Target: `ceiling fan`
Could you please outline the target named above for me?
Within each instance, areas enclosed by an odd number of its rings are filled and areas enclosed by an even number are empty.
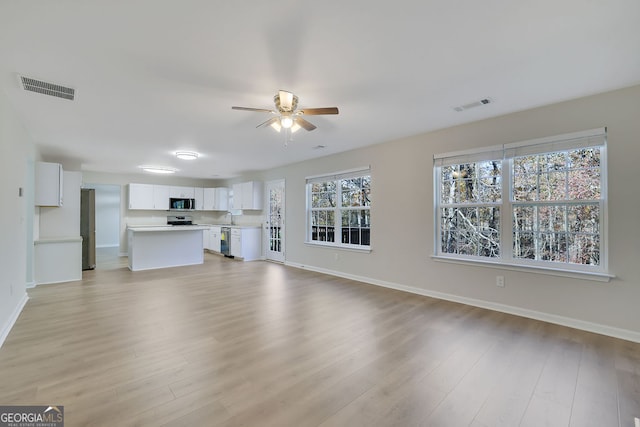
[[[276,115],[256,127],[263,127],[270,126],[279,132],[283,129],[289,129],[292,133],[302,128],[310,132],[317,127],[300,116],[305,115],[320,115],[339,114],[338,107],[312,108],[308,108],[296,110],[298,102],[298,97],[291,92],[280,90],[274,97],[274,101],[276,108],[275,110],[256,108],[232,106],[232,109],[237,110],[262,112],[266,112]]]

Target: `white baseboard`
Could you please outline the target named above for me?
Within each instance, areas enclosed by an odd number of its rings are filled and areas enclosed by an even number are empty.
[[[128,252],[119,252],[118,255],[120,257],[128,257]]]
[[[101,248],[110,248],[119,247],[119,244],[108,244],[106,245],[96,245],[96,249]]]
[[[353,280],[379,286],[449,301],[519,316],[595,333],[634,342],[640,343],[640,332],[608,326],[576,319],[528,309],[445,293],[423,289],[356,275],[286,261],[285,265]]]
[[[23,297],[16,307],[14,311],[9,318],[5,323],[0,331],[0,349],[8,336],[29,298],[26,292]]]
[[[30,281],[32,282],[28,282],[26,283],[26,287],[27,289],[34,288],[37,286],[37,285],[35,281]]]

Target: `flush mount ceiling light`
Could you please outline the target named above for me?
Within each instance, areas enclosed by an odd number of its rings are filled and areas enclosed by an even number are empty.
[[[178,159],[187,160],[194,160],[198,158],[199,154],[195,152],[185,151],[179,151],[175,154]]]
[[[171,174],[177,172],[177,169],[169,167],[164,167],[154,166],[142,165],[144,166],[139,166],[139,168],[146,172],[161,174]]]

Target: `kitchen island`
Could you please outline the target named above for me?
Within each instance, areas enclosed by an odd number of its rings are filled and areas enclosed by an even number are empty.
[[[203,231],[210,227],[187,225],[185,226],[131,226],[127,228],[128,236],[128,265],[130,270],[135,271],[200,264],[204,263],[203,244]]]

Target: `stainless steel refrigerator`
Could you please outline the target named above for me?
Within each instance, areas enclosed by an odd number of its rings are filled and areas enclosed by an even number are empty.
[[[95,189],[81,189],[81,204],[80,227],[80,233],[82,237],[82,270],[88,270],[95,269],[96,265],[96,253],[95,249],[96,245],[95,216]]]

